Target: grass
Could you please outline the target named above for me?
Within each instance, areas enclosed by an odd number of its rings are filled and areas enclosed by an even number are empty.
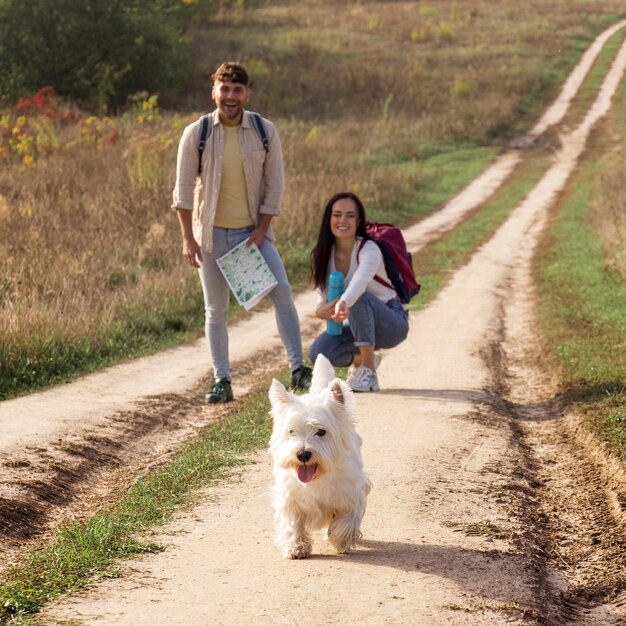
[[[623,169],[625,160],[626,126],[620,113],[626,99],[626,89],[622,87],[614,105],[612,114],[604,121],[594,136],[583,164],[569,185],[569,190],[557,207],[552,225],[546,234],[536,261],[536,272],[539,288],[541,318],[551,352],[547,357],[560,370],[564,387],[568,389],[577,410],[585,419],[587,426],[609,444],[617,457],[626,460],[626,275],[626,208],[623,190]]]
[[[579,412],[586,416],[589,427],[602,435],[621,459],[626,459],[626,336],[626,285],[617,272],[607,267],[596,237],[587,227],[580,225],[589,206],[590,196],[587,184],[581,183],[565,204],[551,233],[540,261],[542,317],[548,341],[554,352],[554,359],[561,371],[565,388],[569,389]]]
[[[36,389],[60,383],[119,362],[178,345],[183,341],[195,338],[198,333],[198,321],[204,312],[196,300],[191,298],[185,303],[164,302],[154,309],[127,309],[119,320],[102,332],[91,335],[68,338],[59,330],[53,330],[44,336],[35,336],[19,345],[0,345],[0,399],[30,392]]]
[[[443,522],[443,526],[452,529],[456,532],[462,532],[468,536],[479,536],[479,535],[497,538],[502,538],[504,534],[501,529],[491,522],[490,521],[468,522],[447,521]]]
[[[396,163],[388,164],[387,167],[402,170],[416,169],[419,173],[419,181],[410,197],[386,210],[375,207],[367,215],[376,221],[388,221],[402,224],[402,222],[425,216],[454,196],[485,169],[496,156],[499,148],[495,146],[482,146],[469,144],[449,145],[426,144],[420,147],[414,159],[397,159]],[[381,167],[380,163],[372,160],[371,168]]]

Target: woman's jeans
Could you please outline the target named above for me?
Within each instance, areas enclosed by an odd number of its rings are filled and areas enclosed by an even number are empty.
[[[320,353],[327,357],[334,366],[346,367],[352,364],[355,355],[359,354],[359,347],[365,345],[372,345],[377,349],[387,349],[395,347],[407,337],[409,328],[408,315],[397,297],[386,303],[365,291],[349,309],[348,325],[344,323],[342,334],[337,336],[331,335],[325,332],[315,339],[309,351],[309,358],[313,363]]]
[[[211,355],[216,381],[224,378],[231,379],[229,365],[229,349],[227,323],[230,298],[230,288],[216,262],[217,259],[249,237],[254,228],[250,227],[234,229],[215,227],[213,233],[213,252],[202,251],[203,261],[198,271],[202,285],[205,307],[205,333]],[[266,238],[259,248],[261,253],[279,282],[268,294],[274,305],[278,331],[286,351],[289,364],[292,372],[303,364],[303,355],[299,320],[285,269],[279,254],[274,244]]]

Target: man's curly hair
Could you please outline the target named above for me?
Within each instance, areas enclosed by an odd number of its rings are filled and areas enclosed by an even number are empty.
[[[249,79],[247,72],[243,65],[237,62],[230,61],[221,64],[212,76],[213,82],[224,81],[235,83],[239,83],[244,85],[248,85]]]

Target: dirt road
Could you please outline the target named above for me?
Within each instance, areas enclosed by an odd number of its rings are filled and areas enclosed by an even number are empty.
[[[583,124],[561,138],[562,147],[543,178],[498,231],[453,278],[428,309],[411,315],[411,332],[405,344],[385,354],[379,374],[382,393],[357,395],[365,467],[373,483],[359,548],[349,555],[335,556],[318,536],[313,558],[303,561],[282,560],[272,544],[273,523],[269,495],[271,464],[266,450],[260,450],[223,485],[207,490],[204,504],[177,518],[156,540],[168,546],[165,552],[126,562],[123,578],[103,581],[50,607],[40,618],[44,624],[291,624],[301,622],[321,624],[618,624],[626,621],[626,596],[611,592],[623,582],[626,486],[624,477],[583,434],[555,395],[555,381],[537,368],[541,347],[535,341],[530,263],[548,211],[580,157],[589,131],[605,111],[626,67],[626,44],[617,58]],[[123,472],[130,475],[161,456],[195,428],[219,416],[219,408],[202,406],[198,391],[206,376],[206,355],[201,343],[92,376],[66,387],[0,404],[1,418],[19,426],[5,431],[0,449],[6,472],[44,478],[49,494],[68,501],[55,509],[34,498],[35,491],[9,475],[0,505],[23,506],[21,517],[0,508],[0,530],[13,542],[6,553],[11,559],[41,527],[52,527],[68,516],[87,512]],[[453,227],[465,214],[480,205],[505,179],[525,153],[510,152],[443,209],[405,232],[413,250]],[[233,358],[238,361],[236,381],[256,379],[283,364],[276,335],[261,345],[256,340],[275,326],[270,312],[244,319],[233,336]],[[626,21],[603,35],[570,76],[559,99],[533,131],[536,135],[561,120],[572,97],[606,39]],[[306,340],[320,327],[309,313],[314,307],[311,293],[298,298]],[[264,368],[245,366],[248,357],[264,349]],[[97,485],[94,493],[77,498],[87,480]],[[107,447],[106,442],[128,441],[134,433],[133,445]],[[72,463],[73,476],[61,475],[60,464]],[[246,387],[234,388],[240,397]]]

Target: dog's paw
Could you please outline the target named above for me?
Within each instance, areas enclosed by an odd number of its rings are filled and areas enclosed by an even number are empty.
[[[356,543],[355,539],[352,537],[343,537],[330,535],[328,538],[328,542],[335,550],[338,554],[342,554],[350,552]]]
[[[307,542],[299,542],[289,546],[285,549],[284,554],[285,558],[294,559],[303,559],[307,558],[311,555],[312,551],[312,547],[311,543]]]
[[[327,540],[335,549],[339,554],[346,553],[356,546],[357,542],[362,538],[362,534],[360,530],[360,516],[354,517],[354,515],[346,515],[334,519],[328,530]]]

